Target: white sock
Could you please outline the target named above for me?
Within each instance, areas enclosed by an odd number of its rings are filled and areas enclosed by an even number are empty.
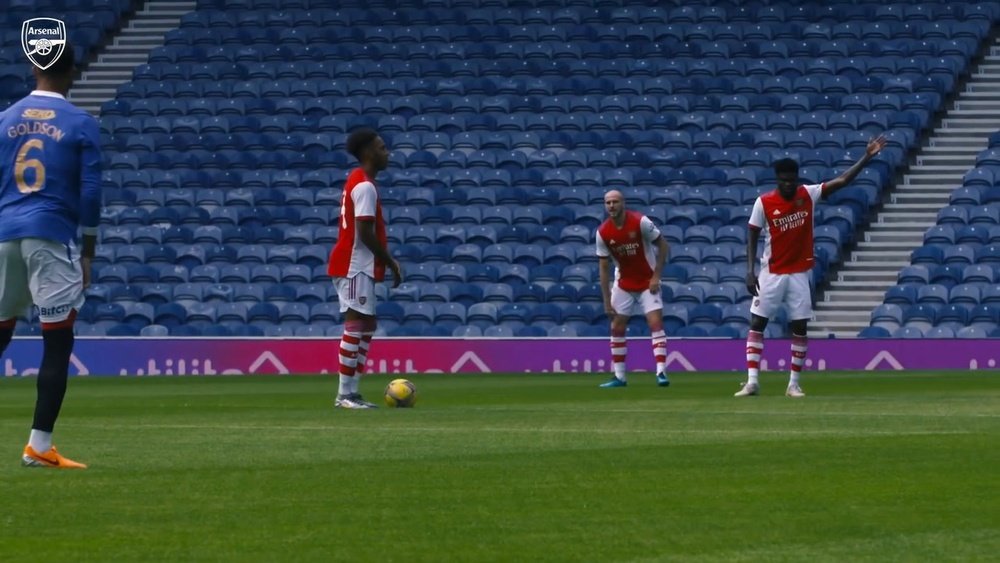
[[[357,374],[356,376],[352,378],[350,383],[351,393],[359,393],[359,389],[361,374]]]
[[[30,431],[29,444],[36,453],[42,454],[50,450],[52,446],[52,433],[33,429]]]
[[[791,349],[792,353],[789,386],[798,386],[800,373],[805,363],[806,354],[808,349],[808,338],[804,335],[797,335],[793,334],[792,337]]]
[[[758,385],[759,365],[763,347],[763,332],[749,331],[748,335],[746,352],[747,356],[748,376],[747,385]]]
[[[342,336],[339,352],[340,375],[339,384],[339,395],[348,395],[352,393],[352,388],[353,382],[356,377],[356,372],[358,357],[358,352],[362,336],[360,332],[355,330],[345,330]]]
[[[666,342],[667,338],[665,332],[661,329],[652,333],[651,337],[654,356],[654,360],[656,364],[657,374],[665,374],[666,362],[666,356],[665,352],[666,348]]]
[[[626,339],[624,335],[619,336],[611,335],[612,364],[615,377],[621,381],[626,381],[626,354],[627,352]]]
[[[348,395],[352,393],[351,388],[353,380],[357,377],[351,377],[343,375],[339,375],[339,386],[338,395]]]

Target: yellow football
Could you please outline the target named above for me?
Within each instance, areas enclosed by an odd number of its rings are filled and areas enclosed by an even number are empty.
[[[384,399],[387,406],[395,408],[406,408],[414,406],[417,398],[417,391],[415,386],[411,381],[404,379],[395,379],[386,386],[384,394]]]

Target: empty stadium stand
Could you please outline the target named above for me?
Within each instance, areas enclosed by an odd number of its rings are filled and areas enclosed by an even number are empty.
[[[886,292],[883,303],[871,312],[871,325],[862,331],[862,336],[877,337],[979,338],[1000,336],[1000,211],[1000,131],[990,136],[989,147],[978,155],[975,167],[965,175],[962,186],[951,192],[949,205],[937,213],[937,224],[924,234],[924,245],[911,253],[911,264],[898,273],[898,283]]]
[[[983,2],[859,3],[782,2],[763,4],[548,0],[530,2],[481,0],[365,2],[317,0],[201,0],[100,111],[106,170],[101,249],[79,330],[90,335],[339,336],[342,320],[323,263],[336,235],[340,188],[353,162],[342,150],[347,131],[359,125],[377,127],[393,150],[390,168],[379,178],[392,252],[403,262],[408,281],[395,292],[380,286],[380,332],[399,336],[606,336],[592,231],[603,219],[602,197],[609,187],[624,190],[628,205],[657,221],[673,250],[664,274],[667,330],[673,336],[744,337],[750,297],[744,285],[746,220],[756,195],[773,188],[772,161],[788,156],[801,162],[804,182],[829,179],[857,159],[869,138],[884,132],[891,143],[856,182],[821,205],[817,223],[817,285],[838,264],[912,150],[918,146],[1000,14],[998,5]],[[785,330],[781,319],[768,326],[769,337]],[[638,320],[629,333],[649,333]],[[37,329],[21,322],[22,334]],[[974,248],[968,266],[978,265]]]

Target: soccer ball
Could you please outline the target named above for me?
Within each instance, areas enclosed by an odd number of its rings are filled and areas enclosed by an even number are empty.
[[[386,386],[384,394],[384,399],[387,406],[395,408],[406,408],[411,407],[415,404],[417,397],[417,393],[415,385],[407,379],[395,379]]]

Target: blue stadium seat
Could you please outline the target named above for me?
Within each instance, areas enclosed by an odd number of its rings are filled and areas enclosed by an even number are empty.
[[[925,284],[930,283],[930,272],[928,268],[923,266],[911,266],[905,267],[899,272],[897,279],[897,283],[903,284],[908,283]]]
[[[859,332],[858,336],[862,338],[891,338],[891,333],[884,328],[880,327],[866,327]]]
[[[944,252],[940,246],[924,246],[914,250],[911,254],[911,263],[915,265],[920,264],[936,265],[944,263]]]
[[[285,303],[295,301],[297,296],[296,290],[292,286],[284,284],[273,283],[265,286],[261,294],[261,301],[276,303]],[[257,287],[263,287],[256,283]]]
[[[911,284],[907,285],[898,285],[890,287],[887,291],[884,299],[885,303],[890,304],[908,305],[917,303],[917,286]]]
[[[955,338],[955,332],[951,328],[940,326],[934,327],[926,331],[923,336],[925,338],[935,338],[939,339],[944,338]]]
[[[932,303],[945,304],[948,302],[949,288],[943,285],[937,284],[924,285],[917,289],[917,296],[916,303]]]
[[[899,305],[893,304],[884,304],[875,308],[871,314],[872,326],[883,326],[885,322],[891,324],[897,327],[903,324],[904,316],[904,308]],[[911,309],[907,305],[906,310]]]

